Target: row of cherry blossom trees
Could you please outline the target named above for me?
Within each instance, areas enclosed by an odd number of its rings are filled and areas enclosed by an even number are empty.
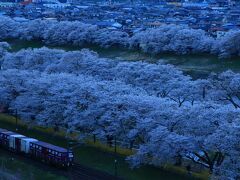
[[[100,137],[117,136],[119,140],[130,142],[139,145],[139,149],[135,155],[128,157],[129,162],[134,166],[138,166],[142,164],[150,164],[158,166],[162,166],[167,163],[173,164],[182,159],[187,159],[204,166],[209,169],[213,176],[222,179],[236,179],[240,178],[239,161],[239,150],[240,86],[240,74],[229,71],[218,74],[212,74],[206,79],[193,80],[190,76],[185,75],[178,69],[171,65],[157,64],[150,64],[142,62],[136,62],[114,61],[110,59],[100,58],[97,53],[84,49],[80,51],[67,52],[62,50],[44,48],[36,49],[28,49],[13,53],[7,52],[9,46],[5,43],[1,43],[1,61],[2,67],[0,73],[0,102],[7,107],[18,109],[21,117],[28,121],[54,127],[66,127],[69,131],[80,130],[83,135],[94,134]]]
[[[137,143],[140,147],[137,153],[128,159],[135,166],[142,164],[150,164],[161,166],[167,163],[175,163],[178,157],[192,159],[208,168],[210,172],[222,177],[231,177],[236,178],[239,174],[238,168],[239,162],[235,161],[232,164],[232,159],[238,159],[238,144],[239,133],[238,131],[240,111],[228,105],[219,105],[212,103],[204,103],[192,106],[188,105],[183,105],[180,109],[175,102],[167,99],[154,96],[150,96],[144,91],[140,89],[136,89],[121,82],[111,81],[100,81],[86,75],[58,74],[48,74],[37,71],[13,70],[1,70],[1,76],[0,100],[12,108],[17,108],[22,118],[30,121],[34,121],[45,126],[58,127],[66,127],[69,131],[77,129],[86,134],[90,133],[95,134],[99,137],[105,137],[111,135],[117,136],[119,140]],[[196,160],[192,156],[193,152],[200,160]],[[225,168],[229,166],[229,170]]]
[[[228,58],[240,55],[239,31],[228,31],[223,37],[215,38],[211,37],[204,32],[206,31],[200,30],[192,29],[187,26],[179,25],[164,25],[158,28],[152,28],[137,32],[130,36],[129,34],[121,30],[99,29],[97,26],[83,23],[78,21],[63,21],[59,22],[50,20],[33,20],[25,22],[18,22],[10,18],[1,16],[0,21],[1,26],[0,31],[1,36],[0,40],[5,40],[11,38],[19,38],[27,40],[39,40],[51,45],[67,45],[84,46],[87,44],[95,44],[106,48],[119,46],[134,49],[153,54],[166,53],[186,54],[209,53],[217,55],[221,58]]]
[[[184,104],[189,104],[193,105],[199,102],[207,102],[209,101],[224,104],[230,104],[236,108],[240,108],[240,98],[239,94],[240,84],[239,74],[227,71],[218,75],[216,74],[212,74],[206,79],[200,79],[194,80],[189,76],[183,74],[183,72],[171,65],[157,64],[151,64],[143,62],[135,62],[115,61],[105,58],[100,58],[97,53],[84,49],[80,51],[71,51],[67,52],[63,50],[42,48],[38,49],[28,49],[13,53],[5,53],[5,55],[2,59],[2,69],[35,70],[51,74],[58,73],[84,74],[95,77],[100,80],[117,80],[138,88],[142,88],[150,95],[163,98],[167,98],[177,103],[180,108]]]
[[[13,19],[6,17],[1,17],[0,20],[1,27],[0,28],[1,37],[0,38],[1,40],[15,38],[20,38],[26,40],[38,40],[43,41],[47,44],[54,45],[69,45],[69,44],[77,46],[82,46],[87,43],[88,44],[96,44],[103,47],[119,46],[123,46],[127,45],[128,38],[128,34],[124,32],[120,31],[112,31],[105,29],[100,29],[96,26],[88,24],[85,24],[81,22],[77,21],[72,22],[68,21],[61,21],[61,22],[50,20],[35,20],[24,22],[18,22]]]

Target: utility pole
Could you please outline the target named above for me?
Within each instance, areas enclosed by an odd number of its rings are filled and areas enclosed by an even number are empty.
[[[10,111],[15,118],[15,130],[18,131],[18,110],[14,108],[10,108],[7,110],[11,110]]]
[[[116,156],[117,150],[117,144],[116,140],[116,136],[115,134],[114,143],[114,150]]]
[[[15,112],[15,116],[16,124],[16,131],[18,131],[18,112],[16,108]]]
[[[93,137],[94,145],[96,142],[96,134],[94,132]]]

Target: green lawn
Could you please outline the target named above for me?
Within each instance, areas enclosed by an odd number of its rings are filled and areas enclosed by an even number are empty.
[[[118,161],[117,169],[118,175],[124,178],[128,179],[147,180],[151,179],[152,180],[180,180],[195,179],[197,178],[188,177],[183,169],[178,169],[179,173],[163,169],[147,166],[132,170],[128,165],[125,160],[125,156],[121,155],[114,155],[114,153],[104,151],[98,148],[87,145],[82,146],[78,147],[74,150],[76,160],[80,163],[86,166],[93,168],[110,173],[110,174],[114,174],[114,160],[117,159]],[[38,127],[31,129],[27,129],[26,125],[25,125],[20,122],[18,126],[19,132],[25,135],[60,146],[67,147],[68,142],[61,133],[59,135],[55,135],[48,129]],[[0,114],[0,127],[6,129],[15,131],[15,121],[13,117]],[[208,175],[206,174],[197,175],[202,179],[207,179]]]
[[[18,157],[18,156],[8,152],[0,149],[0,160],[1,166],[0,168],[10,174],[19,177],[20,175],[20,179],[24,179],[41,180],[50,180],[54,179],[61,180],[66,180],[68,179],[64,175],[60,175],[59,176],[60,172],[54,172],[53,168],[47,168],[40,163],[30,162],[30,160],[24,158]]]

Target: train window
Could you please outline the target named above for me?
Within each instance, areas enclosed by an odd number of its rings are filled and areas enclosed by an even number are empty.
[[[72,158],[73,157],[73,153],[69,153],[69,158]]]

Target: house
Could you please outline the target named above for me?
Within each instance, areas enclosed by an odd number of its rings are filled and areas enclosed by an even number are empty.
[[[0,8],[9,8],[14,7],[18,4],[11,2],[0,2]]]
[[[101,22],[96,22],[96,24],[94,25],[96,25],[100,28],[114,28],[118,29],[122,28],[122,24],[121,24],[117,22],[103,21],[99,21]]]

